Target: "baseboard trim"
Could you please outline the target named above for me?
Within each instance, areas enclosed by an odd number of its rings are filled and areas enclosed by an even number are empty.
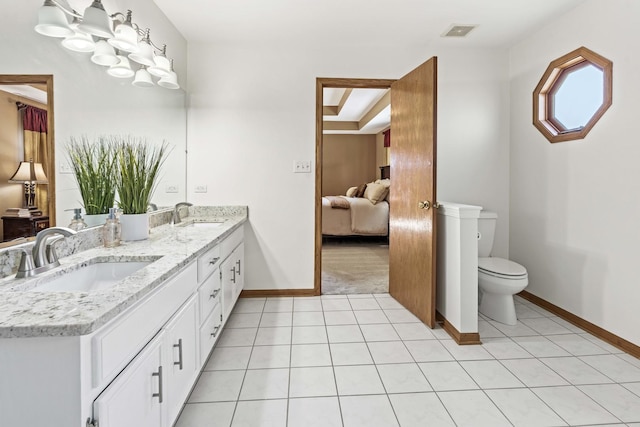
[[[533,303],[555,314],[559,317],[612,345],[640,359],[640,346],[639,346],[616,335],[586,320],[527,291],[521,291],[518,295],[524,299]]]
[[[473,345],[482,344],[479,333],[462,333],[457,330],[441,313],[436,311],[436,320],[441,323],[443,328],[454,340],[458,345]]]
[[[240,297],[243,298],[266,297],[277,297],[292,296],[296,297],[315,296],[316,294],[315,289],[311,288],[312,289],[276,289],[254,290],[245,290],[241,291]]]

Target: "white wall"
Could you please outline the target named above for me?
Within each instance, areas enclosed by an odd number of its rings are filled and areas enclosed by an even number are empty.
[[[172,91],[158,87],[148,88],[137,88],[131,85],[131,78],[124,81],[107,76],[104,68],[92,63],[88,58],[89,54],[81,54],[69,51],[60,46],[60,40],[43,36],[34,31],[41,2],[0,0],[0,8],[3,12],[0,24],[0,74],[54,74],[54,96],[57,185],[57,225],[67,225],[72,214],[63,210],[79,206],[81,199],[72,175],[59,173],[59,164],[65,161],[65,145],[71,136],[87,135],[91,138],[98,135],[113,134],[146,137],[150,142],[161,143],[164,139],[174,148],[162,172],[162,179],[153,201],[160,205],[170,205],[185,199],[185,171],[186,123],[185,95],[183,90]],[[124,11],[130,7],[134,12],[134,20],[143,26],[153,28],[152,39],[168,45],[168,56],[175,57],[175,64],[182,85],[186,85],[186,41],[151,1],[122,0],[105,2],[107,12]],[[176,194],[168,194],[164,191],[167,184],[178,185],[180,192]]]
[[[640,297],[638,262],[640,227],[636,226],[640,213],[640,169],[638,165],[640,146],[637,141],[638,101],[640,97],[640,58],[632,41],[637,39],[635,31],[640,25],[640,3],[635,0],[591,1],[560,17],[510,50],[511,145],[510,238],[509,245],[511,258],[527,267],[530,283],[528,291],[636,344],[640,344],[638,301]],[[613,104],[584,140],[551,144],[532,126],[532,93],[549,62],[583,45],[613,61]]]
[[[433,55],[439,55],[438,168],[438,199],[482,205],[498,212],[503,218],[496,243],[497,253],[507,254],[508,226],[508,133],[507,52],[492,50],[439,50],[416,46],[363,48],[308,49],[267,46],[258,41],[252,46],[235,45],[189,44],[188,200],[197,204],[248,204],[250,221],[245,244],[248,268],[246,287],[250,289],[313,288],[314,220],[314,174],[292,174],[293,160],[315,160],[315,81],[317,77],[399,78]],[[193,193],[194,185],[207,185],[208,193]]]

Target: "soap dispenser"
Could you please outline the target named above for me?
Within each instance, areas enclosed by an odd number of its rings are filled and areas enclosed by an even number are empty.
[[[73,209],[74,213],[74,216],[70,224],[69,223],[69,228],[75,231],[78,231],[87,228],[87,225],[83,219],[81,213],[81,209],[79,208],[75,208]]]
[[[105,223],[103,227],[103,243],[105,247],[115,247],[120,245],[121,235],[121,225],[116,215],[116,208],[109,208],[109,213]]]

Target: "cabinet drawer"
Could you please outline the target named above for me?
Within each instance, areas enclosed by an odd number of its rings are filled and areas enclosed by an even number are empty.
[[[199,324],[200,326],[219,303],[221,298],[221,281],[219,271],[215,270],[203,283],[198,290],[199,306],[200,315],[199,320]]]
[[[229,236],[222,241],[220,245],[221,247],[221,254],[222,260],[226,259],[239,244],[243,241],[244,237],[244,226],[239,226],[241,227],[236,230]]]
[[[219,244],[199,257],[197,261],[198,279],[198,283],[202,283],[211,273],[217,269],[219,264],[221,260],[220,255],[220,246]]]
[[[178,309],[197,289],[197,270],[194,262],[158,288],[157,291],[144,300],[138,305],[126,311],[122,316],[115,319],[104,327],[101,331],[92,338],[93,386],[96,387],[106,380],[116,375],[154,336]]]
[[[200,330],[200,366],[203,366],[207,359],[212,348],[222,332],[221,305],[217,304],[213,311],[205,321]]]

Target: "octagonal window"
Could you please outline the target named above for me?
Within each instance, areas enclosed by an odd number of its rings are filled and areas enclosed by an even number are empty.
[[[558,142],[584,138],[591,129],[609,107],[612,101],[611,92],[612,62],[583,47],[554,61],[550,64],[534,92],[534,124],[550,142]]]

